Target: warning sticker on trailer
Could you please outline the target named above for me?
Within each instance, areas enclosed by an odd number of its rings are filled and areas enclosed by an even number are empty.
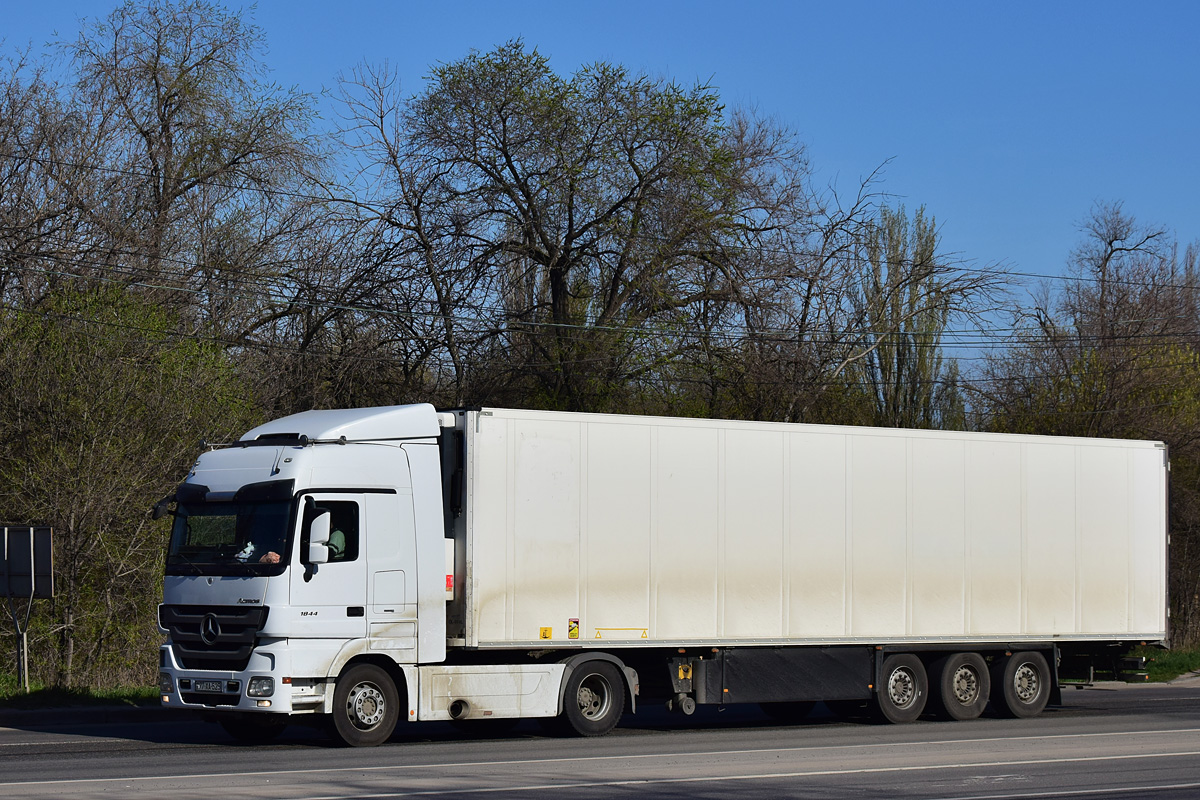
[[[553,638],[552,627],[540,627],[540,639],[544,640],[548,640]]]
[[[568,622],[568,639],[579,639],[579,619],[575,618],[571,618]]]

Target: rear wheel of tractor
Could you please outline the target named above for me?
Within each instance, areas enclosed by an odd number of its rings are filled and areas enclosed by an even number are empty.
[[[992,686],[991,697],[994,710],[1001,715],[1020,718],[1028,718],[1040,714],[1047,704],[1051,689],[1050,671],[1046,660],[1041,653],[1033,651],[1015,653],[994,663],[991,669]]]
[[[351,668],[338,679],[334,696],[333,725],[335,735],[345,744],[353,747],[378,745],[388,740],[393,732],[399,717],[399,696],[391,677],[380,667],[369,664],[361,664]]]
[[[607,733],[617,724],[624,710],[625,696],[623,678],[615,665],[605,661],[589,661],[576,666],[567,681],[563,701],[563,716],[569,731],[581,736],[599,736]]]
[[[219,719],[219,725],[232,737],[239,742],[247,744],[265,744],[277,738],[287,725],[288,721],[286,717],[281,719],[276,715],[249,715],[235,714]]]
[[[991,683],[987,665],[982,657],[974,653],[956,653],[945,656],[934,663],[930,671],[931,698],[930,705],[935,714],[940,718],[960,721],[974,719],[980,716],[986,707],[989,700]]]
[[[917,656],[910,654],[894,654],[887,657],[883,664],[881,685],[877,689],[875,705],[878,715],[883,721],[894,723],[906,723],[915,721],[923,711],[928,698],[928,678],[922,662]]]

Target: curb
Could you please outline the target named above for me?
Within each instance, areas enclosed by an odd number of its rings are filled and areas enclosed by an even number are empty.
[[[1187,684],[1194,683],[1200,676],[1200,670],[1194,671],[1182,674],[1167,682],[1169,684]]]

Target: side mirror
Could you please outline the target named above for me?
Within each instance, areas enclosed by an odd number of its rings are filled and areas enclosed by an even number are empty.
[[[170,513],[169,503],[174,499],[174,495],[170,495],[157,502],[151,509],[151,519],[156,520],[161,519]]]
[[[331,514],[328,510],[319,512],[312,520],[309,527],[309,540],[307,562],[311,564],[320,564],[329,562],[329,549],[328,545],[331,529]]]

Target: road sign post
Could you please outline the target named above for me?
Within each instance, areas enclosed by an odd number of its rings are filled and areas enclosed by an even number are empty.
[[[4,526],[2,530],[0,558],[0,593],[7,597],[9,609],[17,634],[18,678],[25,692],[29,693],[28,644],[28,625],[34,600],[54,597],[53,574],[52,529],[48,527],[24,526]],[[23,618],[19,610],[20,600],[25,602]]]

